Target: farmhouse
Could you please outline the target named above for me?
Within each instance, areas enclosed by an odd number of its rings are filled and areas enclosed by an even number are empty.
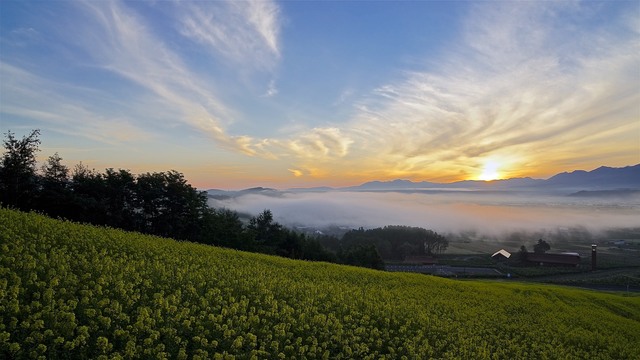
[[[526,260],[530,262],[539,264],[541,266],[572,266],[577,267],[579,264],[581,259],[579,254],[575,253],[561,253],[557,254],[541,253],[527,253]]]
[[[410,264],[431,265],[436,264],[438,263],[437,259],[431,256],[421,255],[417,256],[406,256],[403,263]]]
[[[500,261],[508,259],[511,257],[511,253],[503,249],[500,249],[500,250],[496,252],[492,255],[490,256],[495,260],[496,260]]]

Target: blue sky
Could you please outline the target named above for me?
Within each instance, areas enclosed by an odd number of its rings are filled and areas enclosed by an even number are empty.
[[[80,161],[99,170],[109,167],[129,169],[135,173],[177,169],[198,187],[240,188],[259,185],[278,187],[355,184],[369,180],[405,179],[439,181],[525,176],[547,177],[559,171],[640,164],[640,4],[636,1],[482,1],[234,1],[3,1],[0,5],[0,130],[24,134],[35,128],[42,129],[42,160],[57,151],[71,167]]]

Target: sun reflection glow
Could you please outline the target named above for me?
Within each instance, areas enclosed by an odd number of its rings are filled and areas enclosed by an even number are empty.
[[[500,175],[498,169],[499,169],[499,165],[496,161],[488,160],[484,165],[483,171],[477,179],[487,181],[492,180],[499,179]]]

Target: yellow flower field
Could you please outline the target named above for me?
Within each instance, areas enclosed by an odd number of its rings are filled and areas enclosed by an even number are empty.
[[[640,359],[640,297],[552,286],[511,283],[451,280],[422,275],[391,273],[323,263],[306,262],[242,252],[55,220],[36,214],[0,209],[0,358],[100,358],[109,359],[152,358],[191,359],[521,359]]]

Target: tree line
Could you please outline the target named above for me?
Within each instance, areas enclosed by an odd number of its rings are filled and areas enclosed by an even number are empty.
[[[352,230],[346,233],[342,239],[342,245],[353,246],[367,244],[374,244],[383,259],[395,261],[403,261],[407,256],[424,255],[436,255],[441,253],[447,249],[448,245],[448,240],[443,236],[433,231],[419,227],[401,226],[388,226],[366,230],[362,228]]]
[[[274,221],[271,211],[266,209],[246,223],[241,220],[237,212],[227,209],[217,209],[209,207],[207,193],[196,189],[189,184],[183,174],[174,170],[133,174],[129,170],[109,168],[102,172],[91,169],[81,163],[70,169],[62,163],[62,159],[57,153],[51,156],[38,169],[36,155],[41,144],[39,130],[34,130],[20,140],[10,131],[5,134],[3,155],[0,161],[0,205],[25,211],[33,210],[52,216],[79,222],[111,227],[182,240],[298,259],[334,262],[383,269],[384,264],[375,246],[371,244],[349,244],[332,251],[323,245],[319,239],[287,228]]]

